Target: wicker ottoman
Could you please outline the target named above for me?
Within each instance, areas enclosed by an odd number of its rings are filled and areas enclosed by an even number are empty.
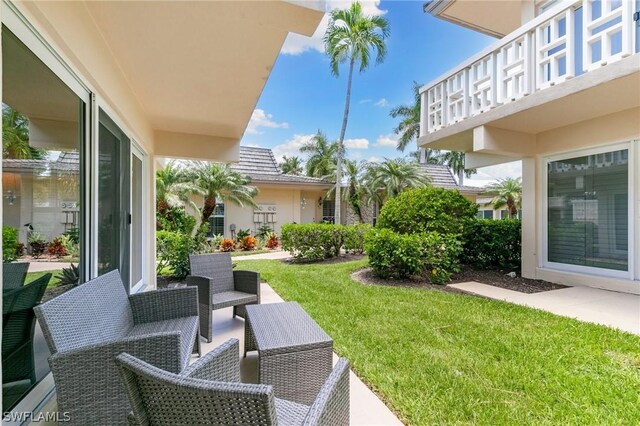
[[[258,377],[259,383],[273,385],[275,397],[309,405],[313,402],[332,369],[333,341],[305,311],[295,302],[246,306],[245,339],[244,356],[249,351],[258,350]]]

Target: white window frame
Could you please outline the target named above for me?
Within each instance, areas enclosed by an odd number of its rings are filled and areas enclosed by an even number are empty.
[[[541,225],[542,233],[538,252],[542,254],[540,267],[565,272],[570,272],[607,277],[633,280],[636,273],[636,241],[635,232],[636,226],[635,203],[637,188],[635,184],[635,172],[638,162],[633,160],[637,158],[636,145],[632,140],[599,146],[592,148],[561,153],[543,157],[540,162],[541,190]],[[593,267],[550,262],[548,257],[548,164],[551,162],[615,151],[629,149],[628,178],[628,266],[626,271],[613,270]]]

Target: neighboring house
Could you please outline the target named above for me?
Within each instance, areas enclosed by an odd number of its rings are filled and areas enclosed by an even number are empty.
[[[496,43],[421,88],[422,101],[420,147],[467,152],[467,167],[475,168],[522,160],[523,180],[522,224],[522,276],[572,285],[585,285],[640,294],[640,183],[638,179],[640,159],[640,34],[637,21],[639,7],[637,1],[506,1],[496,4],[455,0],[436,0],[425,4],[425,11],[435,16],[496,37]]]
[[[251,185],[256,186],[259,191],[254,200],[258,207],[247,206],[241,207],[231,202],[218,204],[210,220],[211,226],[211,233],[216,235],[221,234],[227,237],[233,236],[238,229],[249,229],[252,234],[257,233],[265,225],[280,235],[281,225],[289,223],[305,223],[322,222],[322,203],[327,191],[332,187],[333,183],[327,180],[304,176],[287,175],[281,172],[271,149],[240,146],[240,160],[231,166],[235,171],[248,175],[251,179]],[[201,205],[201,199],[196,202]]]
[[[1,103],[28,118],[28,144],[44,152],[47,164],[9,160],[2,165],[3,224],[21,226],[29,219],[53,237],[67,225],[78,225],[80,232],[80,272],[82,281],[119,269],[128,294],[156,287],[155,226],[155,163],[164,158],[193,159],[222,162],[239,161],[240,141],[286,37],[292,32],[311,37],[325,14],[322,2],[271,1],[267,2],[174,2],[18,1],[4,0],[0,5],[2,65]],[[46,345],[41,331],[36,324],[32,352],[20,350],[26,366],[33,352],[35,359],[35,378],[28,372],[25,378],[6,383],[8,375],[2,374],[3,412],[14,411],[24,420],[24,413],[33,413],[47,399],[55,396],[53,379],[48,370]],[[57,159],[71,152],[77,153],[77,173],[64,187]],[[68,213],[68,202],[77,217],[63,220],[60,215]]]
[[[509,219],[508,210],[505,208],[499,209],[495,209],[492,203],[493,197],[487,197],[480,194],[476,200],[478,207],[477,217],[480,219],[491,219],[495,220],[502,219]],[[518,218],[521,218],[521,209],[518,212]]]

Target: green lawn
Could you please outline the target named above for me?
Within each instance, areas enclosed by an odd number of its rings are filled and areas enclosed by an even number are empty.
[[[416,289],[365,286],[350,279],[351,272],[365,265],[365,261],[326,265],[286,265],[279,261],[260,260],[240,262],[239,268],[261,271],[262,276],[284,299],[298,301],[334,340],[336,352],[350,360],[354,370],[407,424],[575,424],[640,424],[640,337],[606,328],[507,303],[470,296]]]
[[[58,284],[59,280],[56,276],[62,272],[59,270],[53,270],[49,271],[33,272],[28,273],[26,278],[25,283],[29,283],[42,276],[48,273],[52,273],[52,276],[47,287],[50,288],[54,287]]]

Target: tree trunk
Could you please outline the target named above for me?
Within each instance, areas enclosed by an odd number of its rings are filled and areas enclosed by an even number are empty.
[[[464,172],[465,174],[464,168],[462,168],[458,170],[458,182],[459,186],[463,186],[464,182]]]
[[[420,148],[419,159],[419,163],[422,164],[427,164],[427,160],[428,158],[427,153],[427,149],[425,148]]]
[[[202,211],[202,215],[201,224],[207,224],[210,217],[212,215],[216,205],[216,198],[214,197],[206,196],[204,200],[204,203]]]
[[[337,224],[341,224],[341,188],[342,170],[343,144],[347,125],[350,106],[352,76],[355,63],[355,57],[352,56],[350,61],[346,96],[345,107],[342,126],[339,140],[337,160],[335,202],[334,222]]]

